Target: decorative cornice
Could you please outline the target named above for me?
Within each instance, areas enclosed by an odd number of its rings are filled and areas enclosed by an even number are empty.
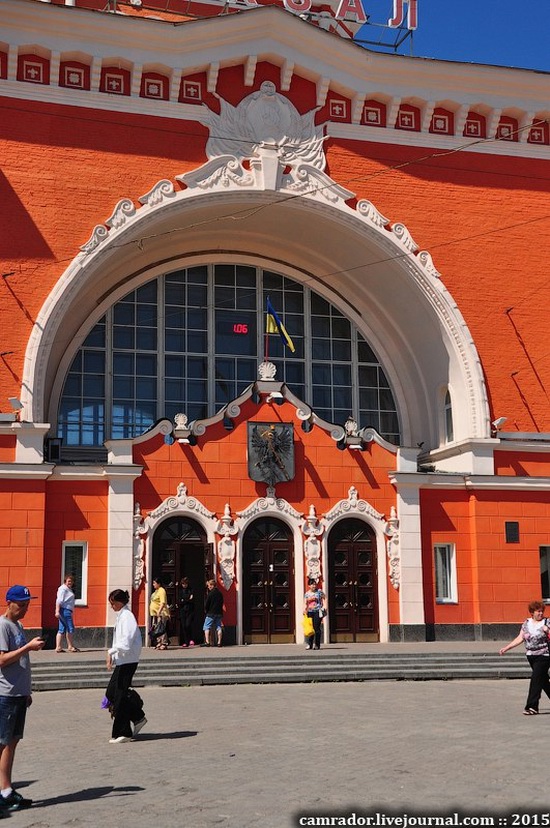
[[[340,500],[330,511],[325,514],[322,520],[323,524],[327,527],[333,522],[345,516],[352,514],[370,517],[374,521],[378,522],[383,521],[384,516],[373,508],[367,501],[359,498],[357,489],[353,486],[351,486],[348,493],[348,498]]]
[[[255,500],[244,510],[237,513],[238,518],[242,521],[247,521],[264,513],[273,513],[277,512],[288,516],[296,521],[303,518],[303,514],[297,511],[289,502],[282,498],[276,498],[274,488],[268,487],[266,496]]]

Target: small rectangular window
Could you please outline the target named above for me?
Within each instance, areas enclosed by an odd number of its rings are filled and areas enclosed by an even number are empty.
[[[542,597],[545,602],[550,602],[550,546],[539,546],[540,562],[540,573]]]
[[[455,550],[454,544],[439,544],[434,546],[435,573],[436,589],[436,603],[458,603],[457,592],[456,563]]]
[[[519,530],[519,522],[513,521],[506,521],[505,524],[505,535],[506,543],[519,543],[520,539]]]
[[[71,541],[64,541],[62,545],[62,569],[61,578],[64,579],[65,575],[72,574],[76,582],[73,587],[76,599],[76,605],[83,606],[87,604],[87,542]]]

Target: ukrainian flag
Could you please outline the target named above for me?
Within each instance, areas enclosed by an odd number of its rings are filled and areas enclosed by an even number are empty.
[[[288,347],[294,354],[295,350],[295,347],[283,324],[274,309],[268,295],[267,299],[266,316],[266,334],[270,334],[275,333],[279,335],[284,345]]]

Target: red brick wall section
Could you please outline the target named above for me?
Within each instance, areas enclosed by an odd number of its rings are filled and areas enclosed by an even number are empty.
[[[496,451],[494,457],[495,474],[505,476],[530,477],[550,477],[550,455],[547,453],[529,453]]]
[[[0,435],[0,463],[9,463],[15,461],[15,452],[16,440],[15,436],[9,435]]]
[[[10,585],[19,584],[29,587],[33,596],[37,596],[36,600],[32,600],[24,623],[25,627],[41,627],[43,610],[46,600],[43,586],[45,481],[12,481],[2,480],[0,484],[0,602],[5,603],[5,592]]]
[[[525,492],[479,491],[473,494],[465,492],[445,492],[425,490],[421,494],[425,601],[428,617],[436,623],[496,623],[520,620],[526,615],[526,606],[530,601],[541,598],[539,547],[550,545],[550,501],[546,492]],[[435,604],[433,546],[437,543],[454,543],[456,547],[458,598],[458,604]],[[505,526],[506,521],[517,521],[519,525],[519,543],[506,543]]]
[[[88,573],[87,606],[75,608],[75,625],[82,627],[105,626],[107,598],[106,589],[107,557],[108,483],[102,482],[50,481],[47,486],[46,497],[47,522],[44,547],[47,565],[44,577],[44,623],[50,626],[54,624],[56,590],[61,582],[62,574],[62,541],[88,541]]]

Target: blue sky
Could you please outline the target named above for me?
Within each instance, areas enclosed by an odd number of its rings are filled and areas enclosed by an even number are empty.
[[[458,61],[492,64],[550,71],[550,49],[549,0],[418,0],[419,25],[412,38],[412,53],[416,56]],[[393,10],[393,0],[361,0],[372,23],[386,23]],[[376,41],[380,38],[393,41],[392,31],[370,25],[365,27],[357,37]],[[408,38],[397,51],[402,54],[410,54],[411,42]]]

